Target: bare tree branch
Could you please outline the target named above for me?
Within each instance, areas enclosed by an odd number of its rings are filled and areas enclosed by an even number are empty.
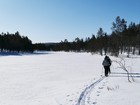
[[[131,76],[131,78],[134,83],[134,79],[131,73],[129,73],[128,69],[129,67],[132,71],[132,68],[129,66],[126,67],[126,63],[124,59],[124,58],[121,57],[119,61],[115,60],[112,61],[116,63],[120,66],[116,68],[119,68],[123,70],[127,73],[128,81],[131,82],[130,78]]]

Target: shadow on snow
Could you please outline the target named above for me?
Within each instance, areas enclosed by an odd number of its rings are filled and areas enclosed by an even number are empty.
[[[20,53],[16,52],[0,52],[0,56],[18,56],[31,55],[40,55],[51,54],[53,53],[47,52],[35,52],[31,53],[21,52]]]
[[[119,72],[121,73],[117,72],[113,72],[110,74],[114,74],[109,76],[110,77],[128,77],[127,74],[128,73],[123,73]],[[129,77],[138,78],[140,78],[140,73],[129,73]]]

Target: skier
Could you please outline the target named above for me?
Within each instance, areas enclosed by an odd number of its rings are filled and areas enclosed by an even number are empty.
[[[110,73],[111,73],[110,69],[111,63],[111,59],[107,56],[106,55],[102,63],[103,67],[104,65],[105,73],[106,78],[107,77],[109,72]]]

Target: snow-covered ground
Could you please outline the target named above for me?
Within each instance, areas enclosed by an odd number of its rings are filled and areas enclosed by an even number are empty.
[[[37,54],[5,55],[0,56],[0,105],[139,105],[140,103],[139,97],[140,97],[139,89],[140,89],[140,57],[125,58],[126,66],[131,66],[135,82],[128,82],[127,77],[124,71],[120,69],[115,62],[111,67],[112,74],[108,77],[104,77],[103,69],[102,65],[102,61],[104,58],[104,56],[96,55],[92,55],[89,53],[77,53],[69,52],[71,53],[61,52],[49,52],[45,53]],[[117,58],[111,57],[112,60],[120,60]]]

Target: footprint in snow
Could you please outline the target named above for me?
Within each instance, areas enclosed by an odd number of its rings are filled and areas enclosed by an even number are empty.
[[[102,93],[99,91],[97,91],[97,93]]]
[[[90,97],[86,97],[88,98],[89,101],[90,99]]]
[[[103,89],[105,87],[98,87],[99,89]]]
[[[98,103],[96,102],[91,103],[94,105]]]
[[[67,95],[68,98],[70,95]]]
[[[98,93],[97,96],[100,96]]]
[[[87,103],[89,104],[90,102],[88,99]]]
[[[74,100],[69,100],[71,102]]]

